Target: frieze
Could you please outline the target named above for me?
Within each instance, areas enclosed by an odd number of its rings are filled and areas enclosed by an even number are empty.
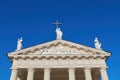
[[[104,60],[76,60],[78,59],[74,60],[68,60],[70,59],[66,60],[58,59],[59,60],[50,59],[52,60],[48,60],[42,59],[44,60],[15,60],[13,63],[13,67],[35,67],[36,66],[41,68],[48,67],[48,66],[51,67],[58,68],[73,67],[81,67],[85,66],[98,67],[104,67],[102,66],[106,67],[106,64]]]

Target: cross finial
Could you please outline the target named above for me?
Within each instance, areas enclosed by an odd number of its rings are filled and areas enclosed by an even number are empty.
[[[55,23],[52,23],[56,25],[56,27],[57,29],[59,25],[63,23],[59,23],[57,19]]]

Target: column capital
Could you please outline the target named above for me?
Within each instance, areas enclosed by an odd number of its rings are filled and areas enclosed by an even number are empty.
[[[89,71],[93,68],[84,68],[84,71]]]
[[[34,73],[34,68],[28,68],[28,73]]]
[[[77,69],[75,68],[67,68],[70,69]]]
[[[51,72],[51,69],[49,68],[44,68],[44,71],[47,72]]]
[[[27,70],[34,70],[36,68],[27,68]]]
[[[68,71],[74,72],[75,70],[75,68],[69,68]]]
[[[44,70],[50,70],[52,68],[44,68]]]
[[[100,68],[100,71],[106,71],[108,69],[106,68]]]
[[[85,69],[90,69],[94,68],[90,66],[86,66],[86,67],[83,68]]]
[[[88,68],[84,68],[84,70],[87,69],[93,69],[89,67]]]
[[[69,67],[66,68],[68,69],[75,69],[77,68],[73,66],[69,66]]]
[[[50,70],[52,68],[42,68],[45,70]]]

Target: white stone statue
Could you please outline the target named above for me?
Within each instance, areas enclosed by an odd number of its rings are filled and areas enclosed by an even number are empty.
[[[16,51],[20,50],[24,47],[22,45],[23,40],[22,37],[20,39],[19,37],[17,43],[17,47]]]
[[[60,29],[61,28],[56,28],[56,32],[57,38],[55,39],[61,40],[62,38],[63,33],[62,32]]]
[[[101,44],[98,39],[97,36],[94,41],[95,48],[98,49],[102,50],[101,45]]]

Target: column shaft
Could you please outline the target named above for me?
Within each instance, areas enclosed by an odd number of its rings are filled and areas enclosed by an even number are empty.
[[[85,74],[85,80],[92,80],[91,69],[88,68],[84,70]]]
[[[69,69],[68,73],[69,71],[69,80],[75,80],[75,70],[73,69]]]
[[[17,69],[12,69],[12,72],[10,80],[17,80]]]
[[[44,72],[44,80],[50,80],[50,69],[45,69]]]
[[[101,76],[102,80],[108,80],[108,76],[106,70],[107,69],[100,69]]]
[[[28,69],[28,71],[27,80],[33,80],[34,78],[34,69]]]

